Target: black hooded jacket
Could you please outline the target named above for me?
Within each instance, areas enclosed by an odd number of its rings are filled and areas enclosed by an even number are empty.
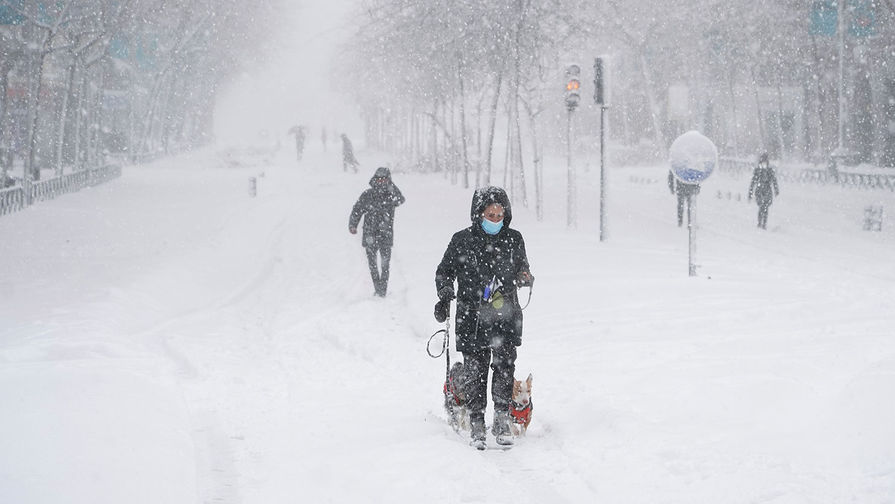
[[[504,190],[497,187],[488,187],[476,190],[471,203],[471,226],[454,234],[436,271],[435,282],[437,292],[457,282],[457,307],[456,322],[457,350],[463,352],[488,347],[499,343],[495,338],[508,338],[516,346],[521,345],[522,323],[522,312],[519,304],[515,280],[520,272],[530,272],[523,239],[521,233],[509,227],[512,217],[510,202]],[[483,210],[492,203],[500,203],[504,210],[503,228],[495,235],[489,235],[481,227]],[[503,298],[498,302],[484,302],[483,297],[486,286],[493,280],[499,285],[497,298]]]
[[[750,199],[754,196],[758,204],[762,206],[768,206],[772,204],[774,196],[779,194],[779,188],[776,176],[773,168],[768,164],[760,165],[755,169],[749,187],[748,196]]]
[[[371,188],[364,191],[360,196],[353,208],[349,220],[349,228],[356,228],[362,216],[364,216],[362,243],[363,247],[391,247],[393,243],[393,228],[395,208],[405,202],[405,198],[391,179],[388,168],[380,167],[369,181]]]

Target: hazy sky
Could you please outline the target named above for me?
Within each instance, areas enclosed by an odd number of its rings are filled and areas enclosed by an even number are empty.
[[[336,139],[335,132],[347,131],[350,135],[359,136],[361,132],[357,114],[350,99],[330,91],[333,75],[331,64],[340,45],[348,33],[346,15],[358,0],[306,0],[297,3],[285,0],[292,8],[284,13],[286,29],[284,33],[276,37],[272,54],[258,55],[266,61],[257,72],[245,74],[219,96],[215,119],[215,132],[219,141],[225,143],[252,144],[264,141],[262,130],[267,131],[272,138],[284,137],[290,126],[298,123],[309,127],[310,139],[320,138],[320,129],[325,126],[331,138]]]

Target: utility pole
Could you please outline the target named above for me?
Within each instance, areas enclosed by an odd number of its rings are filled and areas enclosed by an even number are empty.
[[[606,116],[608,108],[606,88],[606,58],[596,57],[594,63],[594,101],[600,108],[600,196],[599,237],[600,241],[605,241],[607,236],[606,221],[606,143],[605,139],[606,135]]]

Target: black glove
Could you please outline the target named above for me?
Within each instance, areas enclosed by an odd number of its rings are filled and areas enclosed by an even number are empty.
[[[450,313],[450,300],[441,300],[436,303],[434,307],[434,316],[436,320],[441,323],[445,321],[448,317]]]
[[[517,275],[516,281],[516,285],[518,288],[525,287],[532,287],[534,279],[533,275],[529,272],[525,271],[520,271]]]
[[[452,286],[446,286],[437,291],[437,297],[442,301],[447,301],[448,303],[455,298],[455,294],[454,290]]]

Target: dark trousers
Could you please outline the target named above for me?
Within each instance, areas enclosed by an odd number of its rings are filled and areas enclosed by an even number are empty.
[[[512,395],[515,366],[515,362],[517,355],[516,347],[506,339],[500,338],[500,342],[492,347],[470,352],[463,352],[464,364],[470,374],[470,388],[467,397],[471,421],[483,421],[487,402],[487,384],[489,368],[493,371],[491,383],[491,391],[495,412],[504,412],[508,410]]]
[[[380,246],[375,244],[370,246],[365,247],[371,276],[376,294],[380,296],[385,296],[389,278],[389,267],[391,251],[391,246]],[[379,264],[377,262],[381,263],[381,269]]]
[[[759,204],[758,217],[758,227],[763,228],[761,229],[766,229],[767,224],[768,212],[770,204]]]

